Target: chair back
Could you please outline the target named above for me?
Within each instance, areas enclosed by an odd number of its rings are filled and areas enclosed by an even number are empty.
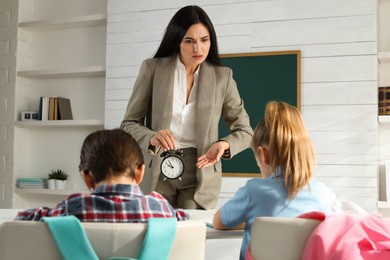
[[[0,260],[16,260],[29,259],[52,260],[61,259],[61,256],[53,239],[45,223],[32,221],[11,221],[3,223],[0,227]],[[128,257],[137,258],[143,243],[145,234],[147,229],[147,224],[135,223],[82,223],[89,240],[99,259],[106,259],[110,257]],[[204,222],[194,220],[178,221],[175,238],[169,258],[173,260],[191,259],[195,260],[204,259],[205,255],[206,226]]]
[[[256,260],[279,260],[283,259],[294,260],[299,260],[301,259],[306,242],[312,232],[321,221],[312,219],[292,218],[266,217],[257,217],[252,225],[251,234],[251,239],[250,244],[252,257]]]

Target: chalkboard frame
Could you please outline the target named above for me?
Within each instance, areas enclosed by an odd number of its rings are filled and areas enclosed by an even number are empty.
[[[248,57],[258,57],[260,58],[266,56],[277,56],[284,55],[296,57],[296,106],[300,111],[301,107],[301,50],[288,50],[286,51],[276,51],[264,52],[242,53],[237,53],[225,54],[219,55],[223,62],[223,58],[240,58],[240,59]],[[242,173],[234,172],[223,172],[222,175],[224,177],[261,177],[261,173],[252,173],[240,172]],[[238,72],[233,70],[233,77],[237,76]],[[239,82],[237,82],[239,88]]]

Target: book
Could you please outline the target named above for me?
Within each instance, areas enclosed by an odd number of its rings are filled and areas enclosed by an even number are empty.
[[[390,87],[385,87],[385,115],[390,115]]]
[[[386,113],[386,87],[379,87],[378,90],[378,115],[385,115]]]
[[[48,116],[48,120],[56,120],[54,119],[55,111],[55,98],[53,97],[49,97],[49,105]]]
[[[40,120],[44,121],[48,120],[49,106],[49,98],[47,97],[40,97],[39,117]]]
[[[40,120],[42,120],[42,109],[43,101],[43,97],[41,96],[39,101],[39,105],[38,118]]]
[[[58,120],[58,99],[56,96],[54,99],[54,120]]]
[[[44,179],[38,178],[18,178],[17,181],[17,187],[21,188],[38,189],[42,189],[46,187],[46,184]]]
[[[70,99],[61,97],[59,97],[57,98],[58,108],[58,120],[73,120],[73,117],[72,112]]]

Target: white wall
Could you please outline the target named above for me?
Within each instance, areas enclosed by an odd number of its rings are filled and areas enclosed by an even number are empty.
[[[207,12],[214,24],[218,37],[220,53],[260,52],[298,49],[302,51],[301,107],[304,118],[313,140],[318,156],[318,166],[317,177],[334,189],[341,200],[352,200],[370,211],[375,211],[378,194],[377,181],[377,57],[377,34],[376,30],[377,18],[376,1],[368,0],[297,0],[241,1],[204,0],[195,2]],[[118,127],[123,117],[130,94],[142,60],[151,57],[156,50],[165,28],[173,14],[184,5],[194,4],[194,1],[164,1],[108,0],[108,15],[106,65],[107,66],[105,124],[109,128]],[[232,192],[237,188],[233,185],[226,184]]]

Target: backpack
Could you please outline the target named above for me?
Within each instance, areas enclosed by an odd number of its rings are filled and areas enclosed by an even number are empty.
[[[99,259],[94,250],[79,219],[74,216],[64,216],[60,217],[43,217],[42,219],[46,224],[58,248],[63,259],[66,260],[82,259],[89,260],[99,260]],[[177,218],[150,218],[148,221],[147,229],[142,247],[139,255],[136,259],[124,256],[122,257],[110,257],[109,260],[167,260],[171,250],[176,232]]]

